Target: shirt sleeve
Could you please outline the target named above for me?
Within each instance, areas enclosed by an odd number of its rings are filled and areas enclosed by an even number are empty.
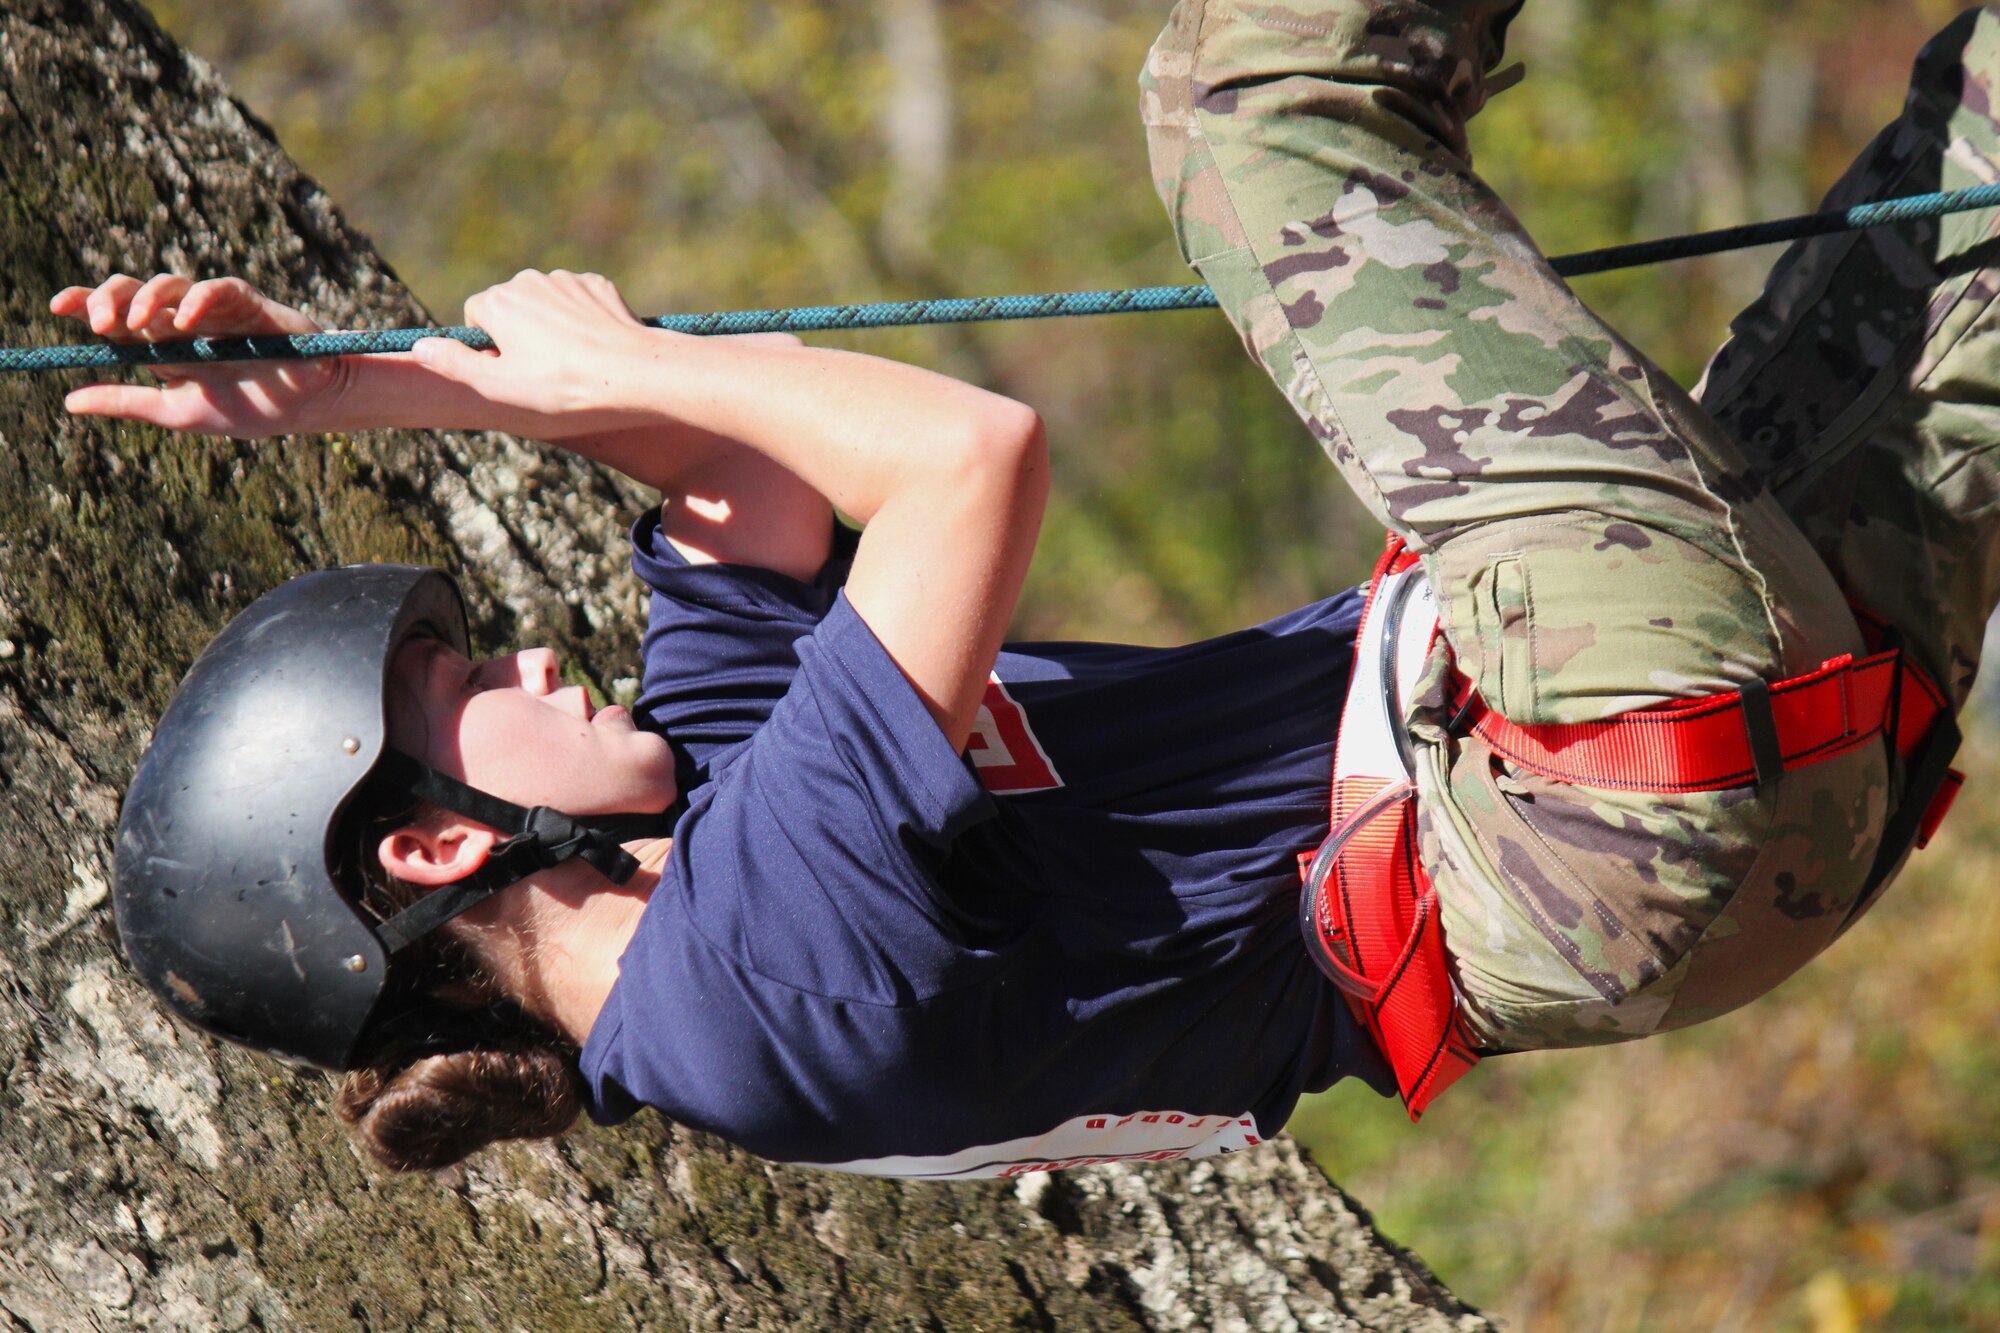
[[[666,736],[675,751],[679,791],[690,796],[767,720],[798,668],[797,640],[810,634],[830,609],[849,572],[858,537],[857,531],[836,522],[831,557],[812,581],[801,581],[761,567],[727,564],[692,565],[672,545],[661,528],[659,511],[650,510],[636,521],[631,535],[634,570],[651,591],[647,629],[642,642],[642,678],[634,718]]]
[[[801,666],[765,724],[693,804],[582,1056],[595,1117],[620,1120],[644,1103],[778,1160],[825,1160],[831,1134],[895,1091],[896,1070],[931,1066],[902,1047],[926,999],[982,979],[1004,964],[1004,949],[967,926],[938,884],[937,871],[958,836],[995,812],[987,795],[864,621],[839,594],[820,626],[796,643]]]

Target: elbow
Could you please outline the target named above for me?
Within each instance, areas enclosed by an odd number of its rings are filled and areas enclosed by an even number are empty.
[[[1042,420],[1032,408],[997,395],[983,394],[969,411],[961,404],[951,417],[921,434],[922,443],[890,477],[879,504],[862,508],[843,506],[864,525],[889,508],[922,510],[937,518],[949,513],[961,524],[978,524],[995,515],[1005,514],[1010,521],[1031,515],[1038,523],[1049,489],[1048,451]]]
[[[995,413],[996,421],[990,426],[991,446],[1007,463],[1010,470],[1022,476],[1024,480],[1037,480],[1045,489],[1049,468],[1048,451],[1045,427],[1039,413],[1033,408],[1010,399],[1004,399]]]
[[[1046,433],[1041,417],[1033,408],[1011,399],[993,396],[966,433],[961,459],[968,480],[983,488],[996,488],[1008,494],[1016,504],[1028,504],[1038,509],[1046,499],[1049,481],[1049,463]]]

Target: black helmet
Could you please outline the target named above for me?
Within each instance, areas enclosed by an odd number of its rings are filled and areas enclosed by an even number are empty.
[[[125,799],[118,832],[113,900],[119,935],[134,970],[169,1008],[210,1033],[275,1055],[338,1070],[367,1064],[413,1001],[390,982],[394,956],[415,940],[525,875],[578,855],[619,883],[637,868],[618,842],[662,829],[661,817],[581,820],[543,809],[526,810],[471,789],[386,746],[385,684],[398,648],[420,634],[467,652],[466,616],[456,585],[438,570],[406,566],[354,566],[304,575],[263,596],[229,625],[198,658],[162,716]],[[433,892],[380,924],[357,906],[361,885],[340,882],[336,834],[362,786],[428,799],[511,834],[474,876]]]

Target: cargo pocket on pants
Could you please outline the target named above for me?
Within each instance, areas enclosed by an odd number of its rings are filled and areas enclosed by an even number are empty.
[[[1535,673],[1531,592],[1526,562],[1517,556],[1495,559],[1474,580],[1471,599],[1475,631],[1479,646],[1481,676],[1489,703],[1510,718],[1536,717],[1537,694]]]

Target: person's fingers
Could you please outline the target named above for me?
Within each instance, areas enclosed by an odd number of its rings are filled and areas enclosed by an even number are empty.
[[[477,351],[453,339],[442,337],[427,337],[417,341],[412,348],[412,356],[420,364],[450,379],[476,387],[491,369],[495,361],[495,354]],[[468,320],[471,312],[468,302]]]
[[[225,319],[238,321],[262,313],[264,300],[253,286],[241,278],[226,277],[207,280],[194,284],[180,301],[175,324],[182,331],[194,329],[204,321]]]
[[[257,421],[260,413],[269,407],[257,395],[240,386],[220,388],[185,379],[158,388],[136,385],[100,384],[73,391],[65,398],[65,407],[73,414],[108,417],[146,422],[168,430],[208,434],[228,434],[241,438],[256,438],[269,432],[266,425]]]
[[[489,288],[475,296],[475,300],[483,300],[488,305],[504,305],[526,294],[545,293],[555,286],[556,275],[530,268],[521,270],[508,280]]]
[[[105,383],[91,385],[71,391],[64,399],[64,409],[75,415],[103,416],[160,423],[166,405],[162,391],[147,386]]]
[[[100,335],[110,335],[121,327],[125,307],[140,285],[136,279],[124,274],[116,274],[99,285],[86,299],[86,308],[92,331]]]
[[[192,280],[173,274],[159,274],[146,281],[134,295],[127,310],[125,325],[132,333],[154,332],[161,336],[171,333],[174,327],[169,323],[157,330],[151,329],[158,319],[175,305],[192,285]]]
[[[539,326],[556,285],[553,276],[528,269],[514,278],[478,293],[468,299],[465,309],[465,324],[493,333],[496,328],[508,327],[525,318]]]
[[[93,289],[87,286],[75,285],[65,288],[52,297],[49,304],[51,313],[59,316],[80,317],[85,313],[87,299]]]
[[[586,273],[580,276],[584,289],[595,302],[610,313],[628,319],[638,319],[624,299],[616,284],[602,274]]]
[[[266,432],[260,427],[245,429],[242,423],[253,415],[252,409],[269,407],[263,391],[250,386],[217,388],[194,380],[184,380],[167,384],[158,391],[158,402],[149,409],[153,414],[147,418],[170,430],[215,434],[226,433],[238,438],[254,438]]]
[[[176,327],[183,332],[198,328],[202,321],[212,314],[224,289],[222,279],[211,279],[196,283],[180,298],[175,316]]]
[[[484,328],[480,315],[493,307],[499,287],[491,287],[468,297],[464,307],[463,321],[467,326]]]

